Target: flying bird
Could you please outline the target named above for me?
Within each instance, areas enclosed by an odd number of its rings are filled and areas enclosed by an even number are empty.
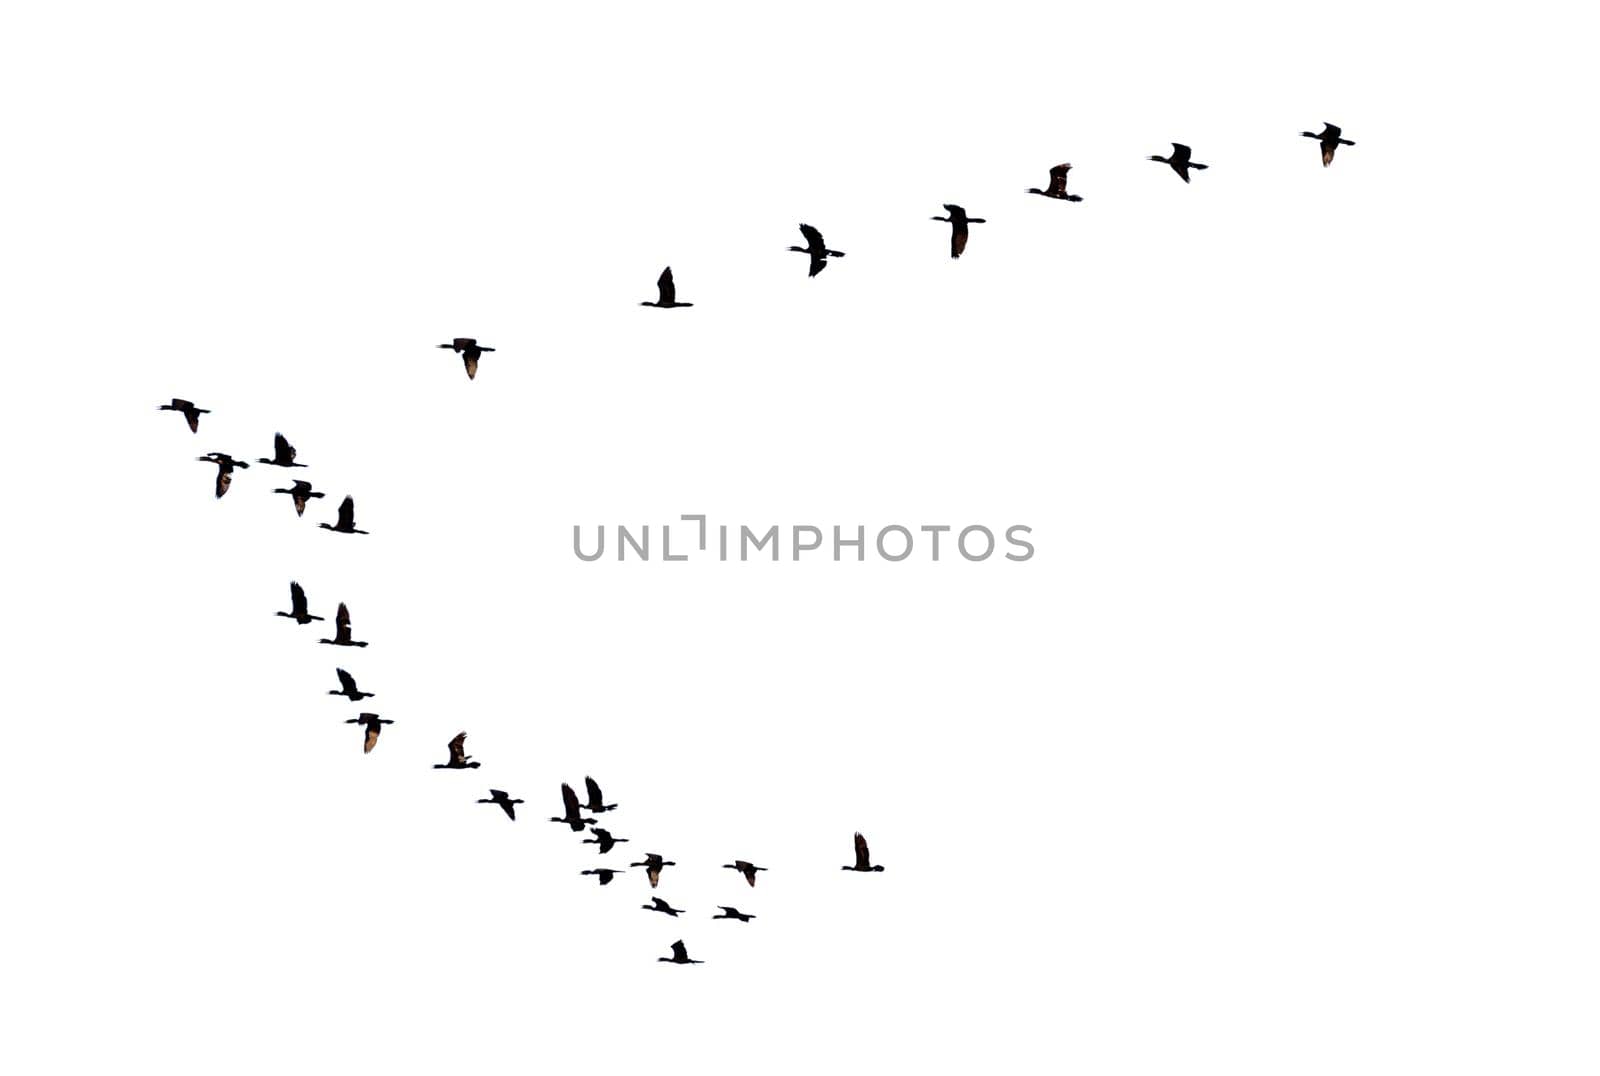
[[[952,227],[951,232],[951,258],[959,258],[964,251],[968,238],[968,224],[985,223],[985,218],[970,218],[962,206],[945,203],[944,208],[950,213],[948,217],[934,216],[932,220],[951,223]]]
[[[844,252],[827,248],[820,231],[811,225],[802,223],[799,228],[808,246],[789,246],[788,251],[805,253],[810,256],[808,277],[815,277],[826,267],[828,257],[845,257]]]
[[[340,533],[353,534],[366,534],[370,533],[354,527],[354,508],[353,497],[347,495],[341,503],[338,510],[337,521],[333,526],[325,522],[319,523],[319,527]]]
[[[676,865],[674,861],[665,861],[658,853],[648,853],[644,861],[630,864],[630,867],[645,867],[651,888],[655,888],[658,884],[661,872],[665,866]]]
[[[1322,161],[1324,168],[1332,164],[1337,147],[1341,145],[1354,146],[1354,142],[1343,138],[1341,128],[1325,122],[1323,131],[1319,133],[1314,133],[1307,131],[1301,131],[1302,136],[1318,140],[1320,144]]]
[[[757,917],[755,915],[743,913],[735,908],[727,906],[718,906],[722,914],[713,915],[712,919],[726,919],[737,920],[743,922],[747,922]]]
[[[689,958],[683,941],[679,940],[673,943],[671,947],[673,955],[669,957],[659,957],[657,962],[669,962],[677,964],[701,964],[705,962]]]
[[[452,343],[436,345],[439,349],[450,349],[461,355],[464,363],[466,373],[470,380],[474,379],[478,368],[479,360],[484,353],[496,351],[495,348],[478,344],[474,338],[453,338]]]
[[[734,869],[740,872],[752,888],[756,885],[756,872],[768,870],[766,868],[757,866],[741,859],[729,864],[722,865],[728,869]]]
[[[464,744],[468,733],[464,732],[459,733],[449,742],[448,747],[450,756],[447,763],[439,764],[434,764],[433,769],[456,769],[479,768],[481,764],[476,761],[471,761],[471,757],[465,753]]]
[[[671,907],[669,903],[661,898],[657,897],[651,897],[652,904],[641,905],[641,909],[655,911],[663,913],[676,918],[683,910]]]
[[[375,697],[373,693],[360,691],[353,677],[345,670],[341,668],[336,668],[336,674],[341,686],[339,690],[331,690],[326,693],[333,695],[341,695],[354,702],[366,698]]]
[[[1189,170],[1206,170],[1208,165],[1191,161],[1191,150],[1189,146],[1178,143],[1172,143],[1173,149],[1170,157],[1150,156],[1149,160],[1168,164],[1186,184],[1190,182]]]
[[[476,802],[483,804],[496,804],[500,806],[511,820],[515,820],[515,805],[523,803],[523,800],[509,798],[506,792],[496,789],[490,789],[490,798],[480,799]]]
[[[364,641],[354,641],[351,632],[350,616],[346,604],[341,602],[336,610],[335,623],[335,638],[318,640],[320,643],[339,646],[367,647],[368,643]]]
[[[174,397],[169,404],[159,405],[158,410],[179,412],[183,414],[191,431],[197,434],[200,415],[210,413],[208,409],[198,408],[190,401]]]
[[[323,621],[324,617],[309,614],[306,595],[303,588],[297,582],[291,581],[290,585],[291,603],[291,612],[278,611],[276,615],[292,619],[301,626],[314,621]]]
[[[658,300],[653,302],[647,301],[641,302],[640,305],[660,308],[691,307],[693,303],[680,302],[676,300],[676,292],[671,267],[666,267],[657,280]]]
[[[213,452],[201,457],[197,457],[197,461],[214,463],[219,468],[215,484],[215,496],[219,499],[226,494],[231,484],[231,476],[235,468],[248,469],[249,465],[246,461],[233,459],[229,454]]]
[[[1025,192],[1070,202],[1082,202],[1082,196],[1066,193],[1067,174],[1073,166],[1069,163],[1061,163],[1049,169],[1050,182],[1048,189],[1030,188]]]
[[[309,499],[322,499],[326,494],[314,490],[309,482],[302,480],[295,480],[289,488],[280,488],[272,491],[276,494],[285,494],[291,496],[297,515],[302,516]]]
[[[607,853],[618,843],[629,843],[627,838],[616,838],[606,829],[595,826],[590,829],[592,837],[583,839],[582,843],[599,845],[597,852],[601,854]]]
[[[581,817],[581,808],[576,794],[569,784],[563,782],[561,790],[565,816],[551,817],[549,821],[567,824],[575,832],[582,831],[586,825],[592,823],[594,819]]]
[[[263,464],[282,467],[305,467],[306,465],[295,462],[297,452],[281,433],[276,433],[274,437],[274,456],[270,458],[259,458],[257,462]]]
[[[345,723],[362,725],[365,729],[363,753],[370,753],[377,744],[382,725],[393,724],[392,720],[382,718],[376,713],[361,713],[356,718],[347,719]]]
[[[858,832],[854,835],[855,858],[855,864],[840,868],[847,871],[866,872],[880,872],[884,870],[884,866],[871,864],[868,844],[862,834]]]
[[[603,795],[597,782],[591,777],[586,776],[585,781],[587,796],[587,801],[584,805],[584,809],[594,813],[600,813],[616,809],[616,804],[605,804]]]
[[[579,871],[581,875],[590,876],[596,876],[602,886],[609,885],[615,877],[620,871],[608,868],[597,868]]]

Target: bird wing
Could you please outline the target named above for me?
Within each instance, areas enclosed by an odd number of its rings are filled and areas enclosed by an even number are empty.
[[[1322,137],[1328,139],[1338,139],[1342,133],[1342,128],[1325,122],[1325,128]]]
[[[1173,149],[1171,163],[1175,165],[1181,162],[1187,162],[1191,155],[1191,149],[1187,145],[1176,143],[1172,143]]]
[[[675,960],[682,961],[688,960],[685,943],[681,940],[673,943],[671,947]]]
[[[341,668],[336,669],[336,675],[343,689],[347,692],[353,694],[359,693],[353,677],[346,671]]]
[[[798,227],[811,249],[824,249],[825,245],[820,231],[811,225],[802,223]]]
[[[274,439],[274,447],[275,461],[279,463],[292,463],[296,456],[296,451],[293,447],[281,433],[276,433]]]
[[[591,810],[599,810],[603,805],[603,796],[599,784],[591,777],[585,776],[585,784]]]
[[[652,888],[656,887],[658,883],[662,867],[658,864],[653,864],[648,866],[646,871],[649,882]]]
[[[1049,170],[1050,178],[1049,192],[1056,197],[1064,194],[1067,180],[1067,172],[1072,168],[1070,164],[1063,163],[1055,166]]]
[[[568,818],[576,818],[580,811],[580,805],[575,792],[568,783],[563,783],[561,787],[563,805]]]
[[[667,267],[663,271],[657,282],[660,304],[669,305],[675,302],[675,286],[671,268]]]
[[[376,720],[372,720],[367,724],[364,745],[364,753],[369,753],[375,746],[378,740],[381,726]]]
[[[957,223],[952,226],[951,249],[951,258],[959,258],[964,251],[968,237],[968,227],[963,223]]]
[[[810,259],[808,277],[814,277],[820,273],[825,268],[827,263],[826,256],[821,253],[812,253]]]
[[[183,409],[189,427],[193,433],[198,433],[199,412],[186,403]]]
[[[353,514],[354,510],[353,497],[346,496],[339,507],[337,525],[341,529],[349,529],[354,527]]]
[[[467,734],[463,731],[449,742],[448,747],[452,763],[460,764],[465,762],[466,758],[464,745]]]
[[[1333,141],[1323,141],[1321,148],[1321,156],[1324,167],[1330,166],[1335,154],[1337,143]]]
[[[863,869],[870,866],[870,855],[867,841],[861,833],[857,832],[854,836],[856,859],[856,866]]]
[[[307,600],[304,590],[297,582],[291,581],[290,585],[291,599],[291,610],[297,616],[305,615],[307,611]]]
[[[470,350],[463,355],[464,367],[469,380],[475,380],[475,376],[478,369],[479,361],[479,356],[474,350]]]

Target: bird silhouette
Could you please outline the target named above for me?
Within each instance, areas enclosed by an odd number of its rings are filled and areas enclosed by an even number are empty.
[[[862,834],[858,832],[854,835],[855,861],[853,865],[844,866],[842,870],[861,872],[880,872],[884,870],[884,866],[871,864],[868,844]]]
[[[737,920],[743,922],[747,922],[757,917],[752,914],[741,913],[737,908],[726,906],[718,906],[722,914],[713,915],[711,918],[716,919],[724,919]]]
[[[219,499],[226,494],[231,485],[231,476],[235,468],[248,469],[248,462],[233,459],[229,454],[213,452],[201,457],[197,457],[197,461],[214,463],[219,468],[215,484],[215,496]]]
[[[174,397],[169,404],[160,405],[157,410],[178,412],[183,414],[191,431],[197,434],[200,415],[210,413],[207,409],[198,408],[190,401]]]
[[[586,825],[595,821],[591,818],[585,818],[581,816],[581,809],[577,795],[568,783],[562,783],[561,790],[565,816],[551,817],[549,821],[567,824],[574,832],[582,831]]]
[[[593,813],[600,813],[616,809],[616,804],[605,804],[603,795],[597,782],[591,777],[586,776],[585,781],[587,796],[587,801],[583,808]]]
[[[515,820],[515,805],[523,803],[523,800],[509,798],[506,792],[496,789],[490,789],[490,798],[480,799],[476,802],[483,804],[496,804],[500,806],[511,820]]]
[[[292,619],[302,626],[314,621],[323,621],[324,617],[309,614],[306,595],[303,588],[297,582],[291,581],[290,585],[291,603],[291,612],[278,611],[276,615]]]
[[[663,913],[676,918],[683,910],[671,907],[669,903],[661,898],[657,897],[651,897],[652,903],[640,906],[642,909],[655,911]]]
[[[673,955],[669,957],[659,957],[657,962],[669,962],[677,964],[701,964],[705,962],[689,958],[683,941],[679,940],[673,943],[671,947]]]
[[[747,861],[741,859],[729,864],[722,865],[728,869],[735,869],[743,875],[750,886],[754,887],[756,883],[756,872],[768,870],[763,867],[759,867]]]
[[[951,223],[952,227],[951,232],[951,258],[960,258],[968,241],[968,224],[986,223],[984,218],[969,217],[963,207],[953,204],[945,204],[944,208],[950,213],[948,217],[934,216],[932,220]]]
[[[479,768],[481,764],[476,761],[471,761],[471,757],[465,753],[464,746],[467,734],[465,731],[459,733],[449,742],[448,747],[450,757],[446,763],[432,765],[436,769],[456,769]]]
[[[1049,169],[1050,183],[1048,189],[1028,188],[1026,192],[1051,198],[1071,202],[1082,202],[1081,196],[1067,193],[1066,189],[1067,175],[1073,166],[1069,162],[1056,165]]]
[[[1155,156],[1148,157],[1149,160],[1168,164],[1186,184],[1190,182],[1189,170],[1205,170],[1209,166],[1191,160],[1191,150],[1189,146],[1178,143],[1172,143],[1173,150],[1169,157]]]
[[[297,452],[281,433],[276,433],[274,437],[274,456],[270,458],[259,458],[257,462],[263,464],[282,467],[305,467],[306,465],[295,462]]]
[[[664,269],[657,281],[658,299],[653,302],[646,300],[639,305],[659,308],[692,307],[693,303],[680,302],[676,300],[676,291],[672,271],[670,266]]]
[[[338,510],[337,521],[333,526],[325,522],[319,523],[319,527],[340,533],[353,534],[366,534],[370,533],[354,527],[354,508],[353,497],[347,495],[341,503]]]
[[[645,867],[651,888],[655,888],[658,884],[661,873],[665,866],[676,865],[674,861],[665,861],[658,853],[648,853],[644,861],[630,864],[630,867]]]
[[[1340,145],[1353,146],[1354,142],[1343,138],[1341,128],[1325,122],[1323,131],[1319,133],[1314,133],[1307,131],[1301,131],[1302,136],[1318,140],[1320,144],[1323,167],[1329,167],[1333,161],[1336,150]]]
[[[581,875],[590,876],[596,876],[602,886],[609,885],[612,881],[621,871],[608,868],[597,868],[579,871]]]
[[[811,225],[802,223],[799,228],[808,246],[789,246],[788,251],[804,253],[810,255],[808,277],[815,277],[826,267],[828,257],[845,257],[844,252],[827,248],[820,231]]]
[[[351,632],[351,625],[349,612],[345,603],[341,602],[337,609],[335,619],[335,637],[331,639],[321,639],[319,643],[341,646],[365,647],[369,644],[364,641],[354,641]]]
[[[484,353],[493,352],[495,348],[481,345],[473,338],[454,338],[451,343],[436,345],[439,349],[450,349],[461,355],[469,381],[475,378],[478,368],[479,360]]]
[[[345,670],[341,668],[336,668],[336,674],[341,686],[339,690],[331,690],[326,693],[333,695],[341,695],[354,702],[366,698],[375,697],[373,693],[360,691],[353,677]]]
[[[295,480],[289,488],[280,488],[272,491],[276,494],[285,494],[291,497],[298,517],[302,516],[309,499],[321,499],[326,495],[321,492],[315,491],[309,482],[302,480]]]
[[[347,719],[345,723],[362,725],[365,729],[363,753],[370,753],[377,744],[382,725],[393,724],[392,720],[382,718],[376,713],[361,713],[356,718]]]
[[[591,837],[585,838],[582,843],[598,845],[597,852],[601,854],[608,853],[617,843],[629,843],[627,838],[616,838],[606,829],[595,826],[590,829]]]

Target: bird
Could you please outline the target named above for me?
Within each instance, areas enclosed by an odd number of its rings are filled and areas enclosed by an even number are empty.
[[[346,604],[341,602],[336,610],[335,623],[335,638],[318,640],[320,643],[339,646],[367,647],[368,643],[364,641],[354,641],[351,634],[350,617]]]
[[[788,251],[807,253],[810,259],[808,277],[815,277],[826,267],[828,257],[845,257],[844,252],[827,248],[819,230],[811,225],[802,223],[798,227],[807,242],[807,246],[789,246]]]
[[[597,850],[601,855],[607,853],[618,843],[629,843],[627,838],[616,838],[607,830],[597,826],[590,829],[593,838],[584,838],[583,843],[595,844],[599,846]]]
[[[673,943],[671,947],[673,955],[669,957],[659,957],[657,962],[669,962],[677,964],[701,964],[705,962],[689,958],[683,941],[679,940]]]
[[[208,409],[198,408],[190,401],[174,397],[169,404],[159,405],[158,410],[179,412],[183,414],[191,431],[197,434],[200,415],[210,413]]]
[[[968,238],[968,224],[985,223],[985,218],[970,218],[962,206],[945,203],[944,207],[950,215],[946,217],[934,216],[931,220],[952,223],[951,240],[951,258],[959,258],[964,251]]]
[[[655,911],[663,913],[676,918],[683,910],[671,907],[669,903],[661,898],[657,897],[651,897],[652,904],[641,905],[641,909]]]
[[[302,516],[309,499],[320,499],[325,497],[324,493],[315,491],[309,482],[302,480],[295,480],[289,488],[280,488],[272,491],[276,494],[285,494],[291,496],[297,515]]]
[[[617,806],[613,804],[605,804],[599,784],[591,777],[586,776],[585,781],[587,796],[587,801],[584,805],[584,809],[594,813],[599,813],[614,810]]]
[[[661,872],[664,867],[670,865],[677,865],[672,861],[665,861],[658,853],[648,853],[644,861],[630,864],[630,867],[645,867],[651,888],[655,888],[658,884]]]
[[[495,348],[478,344],[474,338],[453,338],[452,343],[436,345],[439,349],[451,349],[462,356],[466,372],[470,380],[475,379],[479,361],[483,353],[494,352]]]
[[[303,588],[297,582],[291,581],[290,585],[291,603],[291,612],[278,611],[276,615],[292,619],[301,626],[314,621],[323,621],[324,617],[309,614],[306,595]]]
[[[854,835],[855,857],[855,863],[840,868],[847,871],[866,872],[883,872],[884,866],[871,864],[869,850],[866,840],[862,834],[858,832]]]
[[[747,922],[755,918],[755,915],[743,913],[735,908],[727,906],[718,906],[722,914],[713,915],[711,918],[716,919],[729,919]]]
[[[1040,195],[1051,198],[1071,202],[1082,202],[1082,196],[1067,193],[1066,189],[1067,175],[1073,166],[1069,162],[1056,165],[1049,169],[1050,183],[1048,189],[1030,188],[1025,193]]]
[[[341,668],[336,668],[336,675],[341,685],[340,689],[327,691],[331,695],[341,695],[354,702],[366,698],[375,697],[373,693],[360,691],[353,677],[345,670]]]
[[[274,456],[270,458],[258,458],[258,463],[282,467],[305,467],[306,465],[295,462],[297,452],[281,433],[275,433],[274,438]]]
[[[319,527],[340,533],[353,534],[366,534],[370,533],[354,527],[354,508],[353,497],[347,495],[341,503],[338,510],[337,522],[332,525],[325,522],[319,523]]]
[[[592,876],[596,876],[602,886],[609,885],[617,874],[621,872],[617,870],[608,868],[597,868],[579,871],[581,875]]]
[[[506,792],[496,789],[490,789],[490,798],[480,799],[476,802],[483,804],[496,804],[500,806],[511,820],[515,820],[515,805],[523,803],[523,800],[509,798]]]
[[[355,718],[347,719],[345,723],[364,725],[365,731],[363,753],[370,753],[377,743],[382,725],[393,724],[392,720],[382,718],[376,713],[361,713]]]
[[[1328,167],[1332,163],[1337,147],[1341,145],[1354,146],[1354,142],[1343,138],[1341,128],[1325,122],[1323,131],[1319,133],[1301,131],[1302,136],[1318,140],[1320,144],[1323,167]]]
[[[592,823],[594,819],[582,817],[580,805],[576,794],[569,784],[563,782],[561,789],[564,811],[564,816],[550,817],[549,821],[566,824],[575,832],[581,832],[586,825]]]
[[[658,300],[653,302],[647,301],[642,302],[638,305],[660,308],[693,307],[693,303],[680,302],[676,300],[676,293],[671,266],[664,269],[657,281],[658,295]]]
[[[757,866],[747,861],[741,859],[729,864],[722,865],[726,868],[738,870],[743,875],[750,886],[754,887],[756,883],[756,872],[768,870],[766,868]]]
[[[229,454],[213,452],[201,457],[197,457],[197,461],[214,463],[219,467],[215,485],[215,496],[219,499],[226,494],[231,484],[231,476],[235,468],[248,469],[249,465],[246,461],[233,459]]]
[[[471,757],[465,753],[464,746],[467,733],[463,731],[459,733],[449,742],[448,747],[450,757],[447,763],[439,764],[434,764],[433,769],[456,769],[479,768],[481,764],[476,761],[471,761]]]
[[[1168,164],[1186,184],[1190,182],[1189,172],[1191,169],[1200,170],[1208,169],[1208,165],[1191,161],[1191,150],[1189,146],[1178,143],[1172,143],[1173,149],[1170,157],[1150,156],[1149,160]]]

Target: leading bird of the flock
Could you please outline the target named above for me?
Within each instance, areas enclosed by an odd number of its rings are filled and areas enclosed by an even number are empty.
[[[932,220],[951,223],[952,227],[951,232],[951,256],[954,260],[962,255],[968,240],[968,225],[987,222],[984,218],[969,217],[963,207],[953,204],[945,204],[944,208],[949,213],[948,217],[934,216]]]
[[[276,615],[293,619],[297,624],[304,625],[314,621],[323,621],[324,617],[309,614],[306,593],[299,583],[292,580],[290,584],[291,604],[291,612],[278,611]]]
[[[382,718],[376,713],[361,713],[355,718],[347,719],[345,723],[362,725],[365,729],[363,753],[370,753],[377,744],[382,725],[393,724],[392,720]]]
[[[246,461],[233,459],[229,454],[213,452],[201,457],[197,457],[197,461],[213,463],[219,468],[215,484],[215,496],[219,499],[226,494],[231,485],[231,476],[235,468],[248,469],[249,465]]]
[[[752,888],[756,883],[756,873],[761,870],[766,872],[767,868],[757,866],[745,860],[739,859],[732,863],[723,865],[726,869],[734,869],[740,872]]]
[[[432,765],[436,769],[458,769],[479,768],[481,763],[471,760],[471,756],[467,755],[464,748],[467,733],[462,731],[448,743],[449,759],[446,763]]]
[[[200,415],[210,413],[207,409],[198,408],[190,401],[174,397],[169,404],[160,405],[157,410],[168,411],[175,411],[183,414],[191,431],[197,434]]]
[[[354,506],[353,497],[347,495],[339,506],[336,523],[332,525],[325,522],[319,523],[319,527],[339,533],[352,534],[368,534],[369,532],[356,528],[354,524]]]
[[[673,955],[669,957],[659,957],[657,962],[669,962],[677,964],[701,964],[705,961],[688,958],[684,941],[680,940],[673,943],[671,947]]]
[[[881,865],[872,865],[867,841],[861,833],[857,832],[854,836],[855,863],[840,868],[847,871],[864,872],[882,872],[885,868]]]
[[[584,809],[594,813],[602,813],[616,809],[617,804],[604,804],[604,798],[599,785],[592,777],[586,776],[585,781],[587,796],[587,801],[584,805]]]
[[[1325,122],[1323,131],[1319,133],[1304,131],[1300,132],[1302,136],[1318,140],[1320,144],[1322,162],[1324,167],[1330,166],[1333,161],[1336,150],[1340,145],[1353,146],[1355,142],[1342,138],[1342,131],[1340,127]]]
[[[757,917],[755,915],[740,912],[737,908],[726,906],[718,906],[722,914],[713,915],[712,919],[726,919],[747,922]]]
[[[666,901],[659,897],[651,897],[652,904],[641,905],[641,909],[660,912],[676,918],[683,910],[674,908]]]
[[[1208,165],[1192,161],[1191,156],[1192,152],[1189,146],[1178,143],[1172,143],[1173,150],[1169,157],[1155,156],[1148,156],[1149,160],[1168,164],[1186,184],[1190,182],[1189,170],[1207,170]]]
[[[281,433],[276,433],[274,437],[274,456],[270,458],[258,458],[258,463],[286,468],[293,467],[305,467],[306,465],[294,462],[297,454],[294,448]]]
[[[1075,194],[1070,194],[1066,191],[1067,175],[1073,166],[1069,163],[1062,163],[1049,168],[1050,183],[1048,189],[1028,188],[1026,193],[1044,196],[1050,198],[1072,202],[1082,202],[1082,197]]]
[[[563,782],[561,789],[564,811],[564,816],[550,817],[549,821],[566,824],[575,832],[581,832],[588,824],[593,823],[595,819],[582,817],[580,804],[576,794],[569,784]]]
[[[274,489],[272,493],[290,495],[298,517],[303,515],[304,509],[310,499],[321,499],[326,495],[321,492],[315,491],[309,482],[302,480],[295,480],[289,488]]]
[[[323,639],[318,641],[323,644],[352,647],[365,647],[369,644],[364,641],[356,641],[352,638],[350,614],[345,603],[341,602],[336,610],[335,623],[335,637],[331,639]]]
[[[630,867],[645,867],[650,886],[656,889],[664,866],[676,865],[674,861],[664,860],[658,853],[648,853],[644,861],[630,864]]]
[[[353,676],[342,668],[336,668],[336,674],[341,686],[339,690],[331,690],[326,693],[333,695],[341,695],[353,702],[357,702],[365,698],[375,697],[374,693],[360,691]]]
[[[523,803],[523,800],[510,798],[506,792],[496,789],[490,789],[490,798],[480,799],[476,802],[483,804],[495,804],[501,807],[509,818],[515,822],[515,805]]]
[[[788,251],[805,253],[809,255],[809,266],[808,277],[815,277],[825,268],[828,258],[833,257],[837,258],[845,256],[844,252],[830,249],[826,245],[820,231],[811,225],[802,223],[798,227],[807,242],[807,246],[789,246]]]
[[[495,351],[495,348],[478,344],[475,338],[453,338],[452,343],[436,345],[439,349],[450,349],[461,355],[467,375],[470,380],[475,379],[481,354]]]
[[[639,305],[650,307],[664,308],[693,307],[694,303],[680,302],[676,300],[676,291],[671,266],[664,269],[657,281],[658,298],[655,302],[643,301]]]
[[[601,854],[608,853],[618,843],[629,843],[628,838],[615,838],[607,829],[596,826],[590,829],[591,837],[585,838],[581,843],[598,845],[597,852]]]

